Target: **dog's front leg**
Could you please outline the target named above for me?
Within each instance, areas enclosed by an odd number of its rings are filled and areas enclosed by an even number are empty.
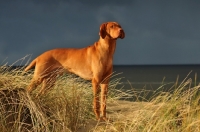
[[[93,94],[93,108],[95,115],[98,121],[100,118],[100,108],[99,95],[100,91],[99,82],[96,82],[98,81],[94,78],[95,79],[92,79]]]
[[[106,115],[106,101],[108,89],[108,84],[101,84],[101,111],[103,120],[107,120]]]

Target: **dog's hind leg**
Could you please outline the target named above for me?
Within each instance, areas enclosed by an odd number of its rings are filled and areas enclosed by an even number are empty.
[[[53,78],[52,76],[49,78],[44,78],[42,82],[42,87],[38,94],[39,95],[41,95],[45,93],[45,91],[46,91],[54,86],[56,81],[56,77],[54,76]]]
[[[30,81],[32,82],[28,85],[27,90],[29,93],[33,91],[33,90],[37,88],[37,86],[41,84],[42,83],[42,79],[34,79],[34,78]]]

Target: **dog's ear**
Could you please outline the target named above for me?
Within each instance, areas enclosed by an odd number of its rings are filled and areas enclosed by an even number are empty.
[[[120,38],[123,39],[125,37],[125,33],[124,30],[121,30],[121,34]]]
[[[106,36],[106,27],[107,23],[103,23],[100,27],[99,35],[104,39]]]

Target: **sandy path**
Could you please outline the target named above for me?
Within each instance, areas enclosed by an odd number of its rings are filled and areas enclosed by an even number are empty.
[[[135,117],[136,118],[138,117],[136,116],[141,116],[141,113],[145,113],[148,112],[148,107],[150,104],[152,109],[152,104],[147,102],[137,102],[121,101],[117,100],[119,101],[112,101],[107,103],[107,115],[112,121],[111,123],[107,122],[99,122],[93,119],[90,119],[85,127],[81,127],[78,131],[79,132],[87,132],[92,131],[95,129],[97,130],[98,127],[104,127],[104,128],[108,126],[112,127],[112,124],[119,122],[133,122]],[[156,106],[155,107],[156,109]]]

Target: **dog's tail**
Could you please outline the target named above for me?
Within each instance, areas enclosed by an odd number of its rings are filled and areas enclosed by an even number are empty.
[[[27,71],[36,65],[36,59],[34,60],[26,67],[24,71],[26,72]]]

